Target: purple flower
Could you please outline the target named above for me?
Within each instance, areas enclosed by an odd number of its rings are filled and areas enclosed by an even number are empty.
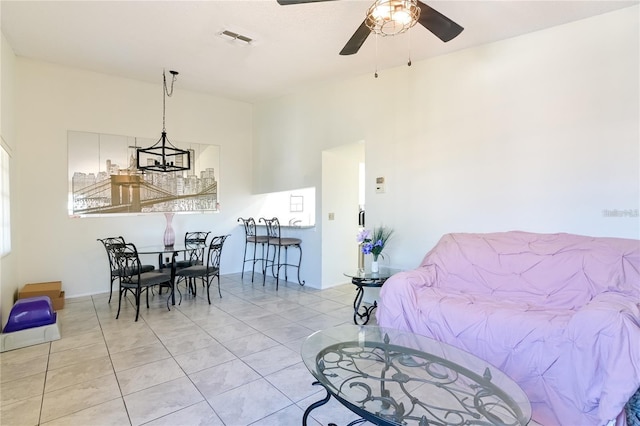
[[[360,244],[362,253],[367,254],[373,254],[375,261],[380,256],[387,242],[393,233],[393,231],[384,227],[378,227],[371,230],[367,230],[365,229],[359,232],[357,236],[357,242]]]
[[[370,240],[371,236],[371,231],[369,230],[363,230],[357,234],[357,241],[358,243],[362,243]]]
[[[362,244],[362,252],[365,254],[370,254],[372,250],[373,246],[374,245],[370,242],[365,242],[367,243]]]

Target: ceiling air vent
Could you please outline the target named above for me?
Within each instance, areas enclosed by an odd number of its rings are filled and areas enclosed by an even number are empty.
[[[249,44],[254,40],[251,38],[228,30],[225,30],[218,34],[224,38],[228,38],[234,40],[238,40]]]

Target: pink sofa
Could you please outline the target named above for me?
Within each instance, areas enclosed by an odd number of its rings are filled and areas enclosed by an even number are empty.
[[[382,287],[377,315],[378,325],[412,331],[454,345],[490,362],[513,378],[525,391],[531,402],[534,420],[545,426],[560,425],[576,426],[601,425],[617,418],[624,425],[624,405],[640,386],[640,240],[593,237],[568,234],[541,234],[513,231],[487,234],[445,234],[416,269],[395,274]]]

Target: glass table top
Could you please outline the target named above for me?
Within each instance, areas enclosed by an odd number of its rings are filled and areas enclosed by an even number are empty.
[[[425,424],[458,425],[464,424],[527,425],[531,416],[531,408],[527,396],[515,382],[494,366],[467,352],[429,338],[402,331],[371,326],[342,325],[337,327],[317,332],[309,336],[302,345],[301,354],[306,367],[331,395],[360,416],[377,424],[398,425]]]
[[[350,278],[360,279],[364,281],[384,280],[388,279],[391,275],[391,271],[386,268],[380,268],[380,271],[376,273],[373,273],[369,271],[358,271],[356,270],[344,273],[344,275]]]
[[[195,244],[191,243],[186,245],[183,243],[177,243],[172,246],[164,246],[163,244],[149,245],[141,246],[136,248],[139,254],[156,254],[181,252],[188,251],[200,248],[204,248],[207,246],[203,244]]]

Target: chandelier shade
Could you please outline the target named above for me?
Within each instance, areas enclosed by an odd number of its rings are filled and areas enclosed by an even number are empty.
[[[143,171],[166,172],[185,171],[190,169],[191,157],[190,151],[177,148],[169,141],[166,135],[166,131],[163,131],[160,139],[155,144],[150,147],[137,149],[137,168]]]
[[[367,12],[365,22],[367,27],[376,34],[383,36],[391,36],[403,33],[412,27],[418,22],[420,15],[420,8],[417,0],[376,0]]]
[[[190,170],[191,166],[191,151],[180,149],[172,144],[167,137],[165,126],[166,96],[170,97],[173,93],[173,85],[176,80],[177,71],[169,71],[172,76],[171,91],[167,89],[166,75],[163,70],[163,127],[160,139],[153,145],[147,148],[136,148],[136,161],[137,169],[143,172],[174,172]]]

